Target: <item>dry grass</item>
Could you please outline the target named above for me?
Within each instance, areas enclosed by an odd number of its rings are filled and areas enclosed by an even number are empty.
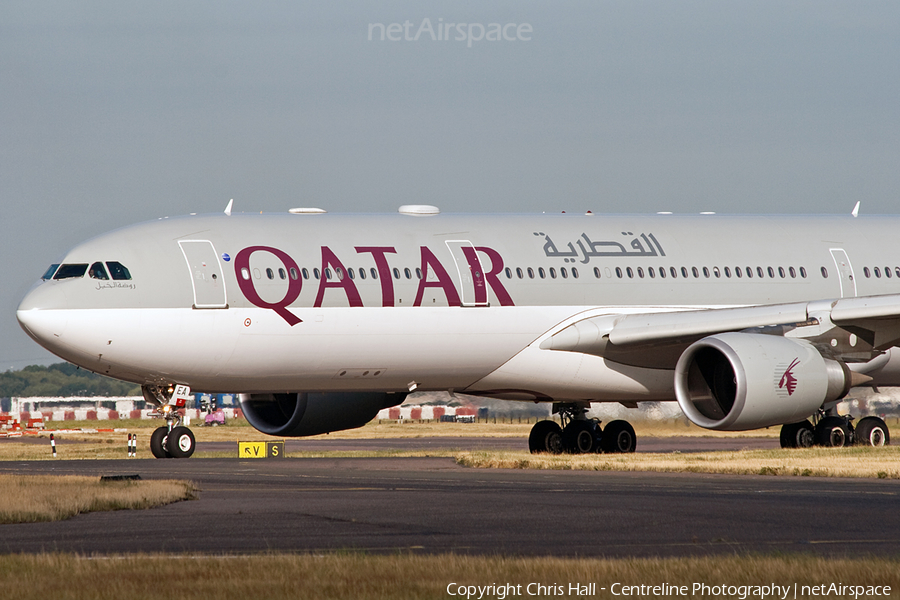
[[[597,583],[597,598],[610,598],[610,586],[616,582],[632,585],[692,585],[697,582],[712,585],[754,586],[775,584],[792,587],[798,583],[798,597],[805,597],[800,586],[828,584],[891,586],[893,598],[900,587],[900,558],[832,559],[797,555],[775,556],[732,556],[650,559],[585,559],[432,555],[389,555],[330,554],[322,556],[304,555],[263,555],[230,557],[145,555],[106,557],[82,557],[64,554],[0,556],[0,589],[14,591],[16,599],[67,600],[85,599],[140,600],[175,594],[180,599],[248,600],[257,598],[294,600],[298,598],[375,600],[448,599],[447,585],[483,586],[506,583],[521,587],[516,597],[577,597],[573,594],[527,595],[528,584],[559,585]],[[502,598],[495,592],[482,598]]]
[[[838,449],[827,448],[724,451],[682,454],[676,452],[667,454],[654,453],[581,455],[533,455],[526,452],[481,451],[457,453],[457,463],[468,467],[489,468],[620,471],[645,471],[743,474],[900,479],[900,447],[853,447]]]
[[[63,520],[82,513],[113,510],[149,508],[194,498],[195,489],[190,482],[169,480],[137,481],[100,481],[100,477],[74,476],[26,476],[0,475],[0,524]]]

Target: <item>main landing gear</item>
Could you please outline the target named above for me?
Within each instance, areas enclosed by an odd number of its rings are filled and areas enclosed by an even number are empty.
[[[882,419],[870,416],[860,419],[854,427],[852,423],[853,418],[849,416],[839,416],[833,408],[815,417],[815,426],[808,420],[796,423],[782,425],[780,440],[782,448],[808,448],[815,445],[826,447],[841,447],[853,445],[884,446],[890,444],[890,435],[888,427]]]
[[[166,419],[166,425],[159,427],[152,432],[150,443],[150,450],[155,458],[188,458],[193,454],[195,447],[195,439],[191,430],[184,426],[184,421],[177,408],[183,408],[183,401],[176,400],[175,404],[170,403],[174,391],[174,387],[164,388],[157,386],[143,386],[142,391],[145,399],[157,405],[157,417]]]
[[[567,453],[574,454],[599,453],[625,453],[634,452],[636,447],[636,437],[633,427],[625,420],[614,420],[602,428],[600,420],[587,418],[586,413],[589,405],[585,403],[562,404],[556,403],[553,407],[553,412],[560,414],[563,427],[550,420],[540,421],[533,427],[529,437],[529,449],[532,454],[545,452],[555,454]]]

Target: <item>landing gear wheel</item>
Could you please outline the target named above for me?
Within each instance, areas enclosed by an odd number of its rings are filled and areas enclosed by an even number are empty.
[[[562,446],[567,453],[574,454],[583,454],[595,452],[599,449],[599,442],[597,432],[598,427],[594,421],[588,420],[574,420],[569,423],[562,432]]]
[[[155,458],[169,458],[173,457],[166,451],[166,444],[169,433],[168,427],[163,426],[154,430],[152,434],[151,433],[150,446],[151,452]]]
[[[841,417],[833,416],[829,416],[820,420],[816,427],[815,432],[816,441],[818,445],[826,447],[843,447],[849,445],[852,440],[852,431],[847,420]]]
[[[193,433],[187,427],[179,426],[172,429],[168,436],[166,447],[170,455],[175,458],[188,458],[193,454],[195,447],[195,441]]]
[[[811,448],[815,443],[815,433],[810,421],[806,420],[798,423],[784,424],[781,429],[780,438],[781,448]]]
[[[556,422],[548,420],[543,420],[534,425],[529,436],[529,449],[531,453],[539,453],[546,452],[554,454],[561,454],[563,450],[562,443],[562,430]]]
[[[607,453],[631,453],[635,451],[636,447],[636,436],[633,428],[627,421],[621,420],[614,420],[605,426],[601,440],[601,446],[603,451]]]
[[[889,445],[890,441],[889,429],[883,420],[877,417],[865,417],[858,422],[855,429],[855,438],[857,444],[877,447]]]

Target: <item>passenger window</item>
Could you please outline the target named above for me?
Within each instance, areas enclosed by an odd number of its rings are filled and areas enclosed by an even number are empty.
[[[358,270],[360,279],[366,279],[366,272],[364,268],[359,268]]]
[[[800,274],[802,278],[806,278],[807,277],[807,273],[805,267],[800,267]]]
[[[644,276],[643,268],[639,267],[637,269],[638,276],[641,278],[645,277]]]
[[[567,269],[564,267],[560,269],[560,274],[562,278],[567,278],[568,276]]]
[[[421,280],[422,278],[422,272],[420,268],[416,268],[415,270],[417,278]]]
[[[756,270],[759,278],[764,278],[764,272],[762,268],[763,267],[758,266]]]
[[[704,277],[709,278],[710,274],[710,272],[708,268],[704,266],[702,269],[704,276]]]
[[[694,278],[698,278],[699,276],[699,272],[697,268],[693,266],[691,270]]]
[[[670,273],[672,277],[673,278],[677,278],[677,271],[675,267],[670,267]]]
[[[335,275],[338,280],[343,281],[345,274],[343,269],[339,267],[336,267],[335,271]],[[330,270],[328,271],[327,271],[329,279],[331,278]]]
[[[52,279],[54,274],[60,265],[58,264],[52,264],[42,276],[41,279],[46,280]]]
[[[286,273],[284,269],[283,268],[279,268],[278,271],[279,277],[281,280],[285,280],[286,278]]]
[[[58,280],[83,277],[87,270],[88,264],[65,264],[61,265],[55,274],[53,279]]]
[[[629,278],[633,278],[635,276],[631,267],[627,267],[626,270],[627,275]]]
[[[724,266],[724,271],[726,278],[731,278],[731,273],[730,268],[726,266],[725,268]]]
[[[682,277],[687,278],[688,278],[688,272],[686,267],[681,267],[681,271]]]
[[[527,270],[528,276],[530,279],[534,279],[534,272],[532,268],[528,266]]]
[[[868,278],[871,276],[870,271],[868,267],[864,267],[863,272],[865,277]]]
[[[574,267],[571,268],[572,277],[577,279],[579,276],[577,269]]]
[[[103,280],[108,280],[109,278],[103,265],[103,263],[99,262],[94,262],[91,266],[88,272],[90,278],[94,279]]]
[[[714,267],[713,269],[713,273],[716,278],[720,278],[721,274],[719,269],[718,267]]]
[[[884,271],[885,275],[887,278],[891,278],[892,277],[892,273],[890,267],[885,267]]]
[[[895,273],[898,278],[900,278],[900,267],[895,267]]]
[[[791,277],[792,278],[796,278],[796,271],[794,267],[789,267],[789,273]]]
[[[523,279],[524,274],[523,273],[522,269],[519,267],[517,267],[516,270],[516,274],[518,278],[519,279]]]
[[[313,275],[316,280],[319,280],[321,275],[320,276],[320,272],[318,268],[314,268],[313,271]]]
[[[826,268],[825,266],[821,267],[821,273],[824,279],[828,277],[828,272]]]
[[[508,267],[505,268],[505,273],[508,279],[512,279],[512,272],[510,268]]]
[[[543,279],[545,278],[545,272],[543,268],[542,267],[538,269],[538,273],[540,278]]]
[[[618,278],[622,278],[622,271],[620,267],[616,267],[615,271]]]
[[[734,272],[737,278],[741,278],[743,276],[743,272],[741,268],[740,267],[736,267]]]
[[[783,267],[779,267],[778,270],[779,276],[782,278],[786,277],[785,276],[785,271]]]
[[[308,280],[309,278],[309,272],[307,268],[302,268],[301,274],[302,273],[303,280]],[[295,272],[293,268],[292,269],[292,278],[296,280]]]
[[[352,268],[348,268],[350,269],[347,269],[347,274],[351,280],[354,279],[355,279],[355,273],[353,269]]]
[[[593,271],[595,276],[597,279],[601,278],[601,273],[599,267],[594,267]]]
[[[412,275],[410,270],[409,268],[405,268],[404,270],[404,274],[406,278],[407,279],[411,279]]]
[[[132,278],[129,270],[119,262],[115,261],[107,261],[106,265],[113,280],[131,280]]]
[[[274,278],[274,272],[271,268],[267,268],[266,271],[266,275],[269,280],[273,280]]]
[[[649,267],[648,269],[648,273],[651,278],[655,278],[655,270],[653,267]]]
[[[881,276],[880,270],[878,267],[874,267],[874,273],[876,278],[880,278]]]
[[[395,267],[394,269],[393,267],[393,274],[395,279],[400,279],[400,273],[399,269]]]
[[[325,270],[324,268],[324,276],[326,280],[331,280],[332,278],[332,272],[330,268],[326,268]]]
[[[659,275],[661,278],[665,278],[666,276],[666,271],[664,267],[660,267],[659,270]]]
[[[774,270],[771,266],[767,268],[767,271],[770,278],[774,278],[775,276]]]
[[[753,276],[753,272],[752,268],[748,266],[747,268],[746,266],[746,273],[748,278],[752,278]]]
[[[241,275],[244,280],[250,280],[250,274],[249,270],[245,267],[241,269]]]

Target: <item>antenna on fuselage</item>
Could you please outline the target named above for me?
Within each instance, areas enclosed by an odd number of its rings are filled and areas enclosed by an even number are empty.
[[[851,215],[855,218],[858,216],[859,212],[860,205],[860,201],[857,201],[856,205],[855,206],[851,212]]]
[[[223,213],[227,215],[227,216],[231,216],[232,208],[234,200],[230,199]]]

